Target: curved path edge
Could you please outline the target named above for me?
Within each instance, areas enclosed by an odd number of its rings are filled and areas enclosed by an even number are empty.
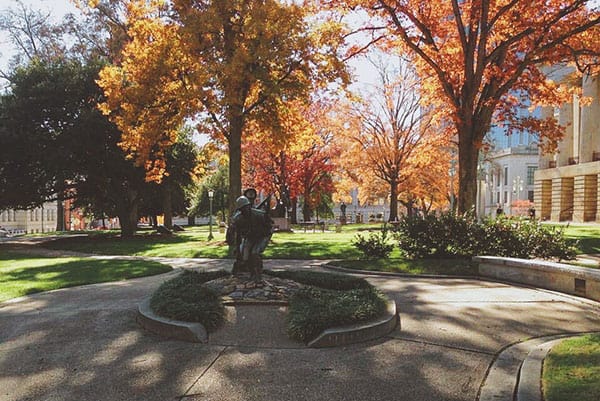
[[[565,339],[598,332],[592,331],[588,332],[568,333],[539,337],[513,344],[503,349],[497,356],[489,367],[485,378],[482,383],[477,400],[482,401],[543,401],[541,381],[543,361],[552,347]]]
[[[382,317],[372,320],[351,325],[326,329],[316,338],[306,345],[313,348],[333,347],[357,343],[380,338],[390,333],[400,324],[400,320],[395,301],[391,300],[387,304],[385,313]],[[162,317],[156,314],[150,306],[150,298],[146,298],[138,306],[137,322],[147,330],[164,337],[191,342],[208,343],[208,330],[200,323],[185,322]]]
[[[318,348],[339,346],[357,343],[380,338],[388,334],[392,331],[400,324],[400,320],[395,301],[391,300],[387,302],[385,315],[374,320],[341,327],[336,327],[324,330],[318,337],[308,343],[308,347]]]
[[[138,323],[147,330],[164,337],[176,339],[191,342],[207,343],[208,339],[208,335],[204,326],[200,323],[186,322],[162,317],[153,312],[150,306],[150,298],[147,298],[139,304],[137,319]]]

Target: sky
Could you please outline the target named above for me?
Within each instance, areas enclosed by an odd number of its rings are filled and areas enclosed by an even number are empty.
[[[20,0],[25,4],[30,6],[35,10],[39,10],[49,13],[52,20],[56,22],[60,21],[65,14],[69,12],[77,13],[79,12],[70,0]],[[364,60],[355,60],[350,63],[356,70],[358,77],[360,86],[372,86],[377,75],[372,66]],[[4,33],[0,31],[0,70],[6,71],[9,60],[14,51],[13,46]],[[17,0],[0,0],[0,11],[17,7]]]
[[[29,5],[34,9],[49,13],[54,21],[59,21],[68,12],[75,12],[77,11],[74,5],[68,0],[21,0],[24,4]],[[13,45],[9,41],[4,32],[0,31],[0,70],[5,71],[9,60],[14,51]],[[17,8],[17,0],[0,0],[0,12],[10,8]]]

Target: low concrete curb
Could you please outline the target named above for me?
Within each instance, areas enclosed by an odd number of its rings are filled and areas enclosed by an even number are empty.
[[[520,371],[524,361],[531,350],[549,341],[563,338],[572,334],[559,335],[537,338],[514,344],[501,351],[491,365],[483,382],[478,399],[478,401],[513,401],[518,388]]]
[[[536,347],[529,352],[521,367],[519,375],[519,379],[516,397],[516,401],[543,401],[541,382],[542,368],[544,359],[553,346],[563,341],[566,337],[561,338],[546,342]]]
[[[544,359],[553,346],[568,338],[576,337],[595,332],[580,332],[541,337],[514,344],[501,351],[491,365],[483,382],[477,401],[543,401],[541,382],[542,368]]]
[[[370,340],[382,337],[390,333],[399,324],[400,320],[395,301],[388,301],[385,315],[379,319],[358,324],[335,328],[327,329],[314,340],[308,343],[309,347],[317,348],[341,346]],[[151,310],[149,298],[139,304],[137,321],[146,329],[161,336],[185,341],[207,343],[209,338],[207,332],[202,324],[179,321],[158,316]],[[265,305],[266,303],[255,304],[253,305]]]
[[[154,333],[166,337],[191,342],[197,342],[206,343],[208,340],[208,335],[206,330],[202,324],[198,323],[184,322],[162,317],[155,314],[150,307],[150,299],[148,298],[139,304],[138,311],[137,320],[142,327]]]
[[[358,324],[336,328],[328,329],[324,331],[315,339],[308,343],[309,347],[317,348],[341,346],[370,340],[382,337],[393,331],[400,322],[400,318],[398,314],[395,301],[388,301],[386,313],[383,317],[376,320]]]

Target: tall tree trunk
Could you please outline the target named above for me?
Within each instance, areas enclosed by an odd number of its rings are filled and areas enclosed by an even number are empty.
[[[397,183],[394,179],[390,184],[391,189],[390,202],[390,207],[389,220],[387,221],[396,221],[398,218],[398,185]]]
[[[64,196],[63,192],[59,190],[57,196],[57,212],[56,227],[56,231],[65,231],[65,224],[64,201]]]
[[[458,161],[459,168],[458,171],[459,175],[458,186],[458,200],[457,209],[458,213],[464,213],[474,208],[476,203],[477,189],[477,185],[478,147],[475,140],[476,136],[474,131],[474,127],[470,127],[466,126],[459,130]]]
[[[133,237],[137,230],[138,214],[138,202],[137,191],[130,189],[125,189],[117,209],[118,211],[118,215],[121,228],[121,237],[126,238]]]
[[[230,214],[233,214],[235,207],[235,202],[242,192],[241,183],[241,143],[243,124],[243,118],[241,115],[234,118],[229,122],[231,123],[228,142],[229,146],[229,209]]]
[[[191,214],[187,216],[188,224],[190,226],[194,226],[195,224],[195,216],[192,214]]]
[[[137,204],[135,202],[127,207],[122,207],[119,213],[119,218],[121,229],[121,238],[128,238],[133,237],[137,229],[138,213],[138,209]]]
[[[298,223],[297,218],[297,206],[298,200],[297,202],[297,197],[293,197],[291,200],[291,208],[290,223],[292,224],[296,224]]]
[[[173,215],[172,210],[172,198],[170,189],[169,185],[165,184],[162,189],[162,201],[164,220],[164,226],[169,229],[173,229],[173,223],[172,219]]]
[[[302,211],[304,221],[310,221],[311,219],[311,210],[306,196],[305,195],[304,199]]]

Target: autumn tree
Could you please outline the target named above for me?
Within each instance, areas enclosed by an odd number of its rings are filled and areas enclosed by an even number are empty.
[[[316,98],[312,105],[297,101],[287,102],[279,106],[282,118],[277,126],[258,128],[250,135],[244,145],[244,181],[268,193],[273,193],[281,201],[281,205],[291,211],[292,223],[295,223],[296,209],[299,197],[303,198],[303,219],[309,221],[312,212],[325,195],[333,192],[332,174],[336,167],[333,161],[339,151],[334,139],[336,125],[329,114],[332,104]],[[272,130],[282,130],[278,134]]]
[[[575,0],[440,1],[406,0],[347,0],[325,2],[340,6],[345,10],[365,8],[373,17],[363,28],[379,34],[377,41],[390,51],[406,53],[412,57],[420,73],[431,106],[446,109],[458,142],[459,178],[458,211],[463,212],[475,205],[478,151],[495,117],[515,127],[537,132],[543,149],[553,149],[562,136],[562,130],[552,118],[544,120],[519,119],[517,110],[530,104],[556,106],[570,101],[572,94],[567,88],[549,79],[545,67],[570,60],[583,70],[597,59],[600,43],[600,15],[593,1]]]
[[[344,65],[337,59],[337,37],[326,27],[320,30],[311,29],[307,21],[307,9],[293,2],[282,2],[275,0],[197,0],[175,0],[170,3],[158,1],[130,1],[127,11],[128,33],[130,40],[123,50],[121,62],[102,71],[100,82],[109,98],[103,108],[123,132],[122,146],[149,170],[149,179],[160,180],[164,172],[164,149],[172,143],[178,127],[187,117],[198,120],[203,132],[211,132],[215,138],[224,139],[228,145],[229,161],[230,207],[241,192],[241,148],[244,128],[249,121],[258,121],[266,125],[277,124],[279,119],[277,103],[283,99],[287,101],[306,97],[316,87],[340,78],[346,79]]]
[[[416,74],[402,61],[398,71],[389,66],[378,64],[380,82],[370,94],[364,94],[364,103],[358,103],[353,112],[354,125],[348,131],[350,143],[348,162],[354,161],[354,171],[360,171],[356,178],[360,181],[366,180],[361,175],[369,173],[388,186],[386,192],[390,197],[390,206],[389,221],[397,220],[399,187],[426,165],[427,153],[431,147],[438,145],[434,124],[435,115],[432,110],[421,107],[420,89]]]
[[[446,138],[442,136],[437,136],[431,141],[423,143],[413,167],[415,167],[411,173],[406,175],[406,180],[399,186],[398,195],[398,200],[406,209],[409,214],[413,213],[417,208],[427,214],[433,210],[441,210],[453,205],[449,202],[451,194],[451,189],[450,184],[452,177],[450,173],[452,152]]]
[[[210,203],[208,192],[213,190],[213,212],[214,210],[223,222],[227,218],[228,204],[228,194],[229,186],[228,179],[229,175],[228,168],[228,162],[225,150],[215,145],[215,142],[207,142],[200,150],[200,159],[199,163],[200,169],[196,175],[199,179],[192,195],[188,216],[208,216],[210,211]]]

